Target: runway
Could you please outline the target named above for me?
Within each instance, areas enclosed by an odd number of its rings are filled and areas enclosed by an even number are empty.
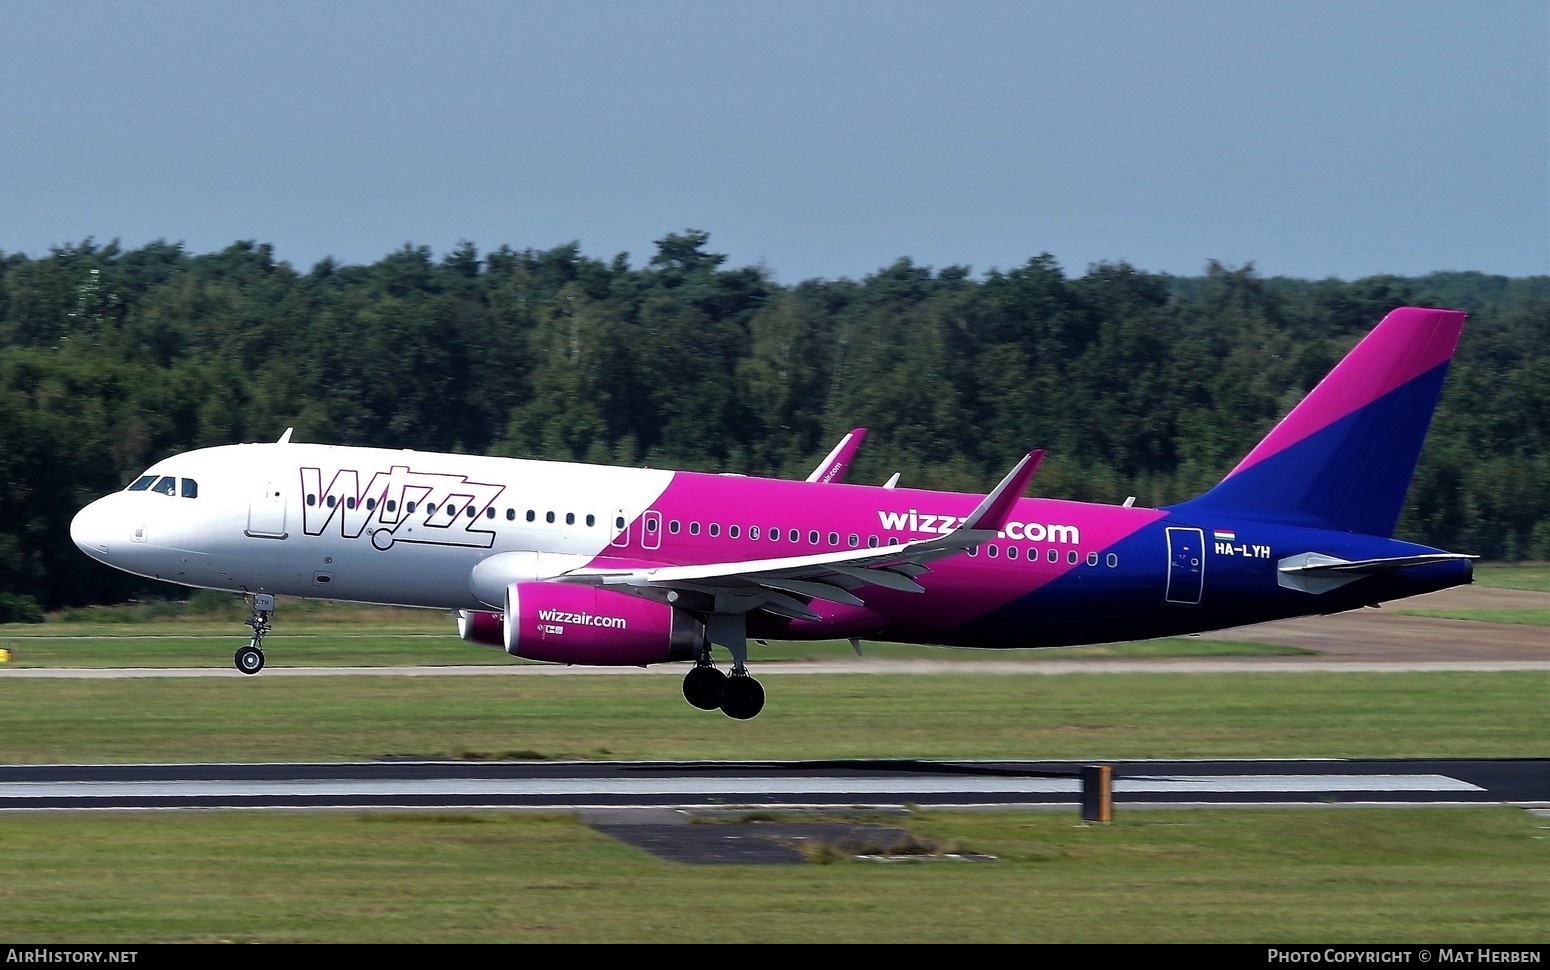
[[[48,765],[0,766],[0,810],[95,810],[209,808],[494,808],[563,811],[644,808],[763,810],[804,808],[897,809],[910,805],[943,808],[1078,808],[1082,803],[1084,770],[1098,767],[1090,763],[1042,761],[896,761],[680,762],[398,762],[334,764]],[[1506,804],[1550,807],[1550,759],[1426,760],[1194,761],[1109,762],[1113,806],[1428,805]]]

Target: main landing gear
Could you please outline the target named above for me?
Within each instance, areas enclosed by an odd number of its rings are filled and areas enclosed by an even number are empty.
[[[275,608],[275,598],[273,594],[259,593],[253,597],[253,612],[245,622],[253,631],[253,635],[249,643],[237,651],[234,658],[236,668],[244,674],[253,675],[261,671],[265,663],[265,658],[262,648],[262,640],[270,630],[269,619]]]
[[[713,614],[707,618],[707,640],[729,647],[734,663],[730,676],[715,667],[710,656],[710,642],[701,650],[694,668],[686,674],[683,683],[683,695],[691,705],[703,710],[721,709],[729,718],[745,720],[755,717],[764,707],[765,695],[763,686],[747,672],[746,617],[741,614]]]
[[[743,720],[751,719],[761,711],[765,700],[765,693],[761,684],[748,673],[744,665],[735,666],[730,676],[715,667],[709,658],[708,650],[685,676],[683,683],[683,694],[690,704],[703,710],[721,709],[728,717]]]

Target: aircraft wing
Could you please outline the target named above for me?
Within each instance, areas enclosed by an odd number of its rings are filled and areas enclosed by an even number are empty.
[[[965,520],[946,535],[875,548],[848,549],[802,556],[618,570],[583,567],[555,577],[555,581],[609,586],[623,591],[684,604],[685,608],[720,613],[743,613],[759,610],[799,619],[821,619],[806,603],[816,598],[847,605],[864,605],[864,599],[856,591],[871,587],[910,592],[924,592],[915,578],[929,571],[928,562],[959,553],[997,537],[1042,459],[1043,450],[1027,454]]]
[[[805,480],[809,482],[841,482],[867,432],[865,428],[856,428],[846,434],[834,448]]]

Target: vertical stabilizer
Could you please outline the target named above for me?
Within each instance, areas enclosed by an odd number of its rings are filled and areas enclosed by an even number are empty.
[[[1214,515],[1276,521],[1386,537],[1393,533],[1466,316],[1460,311],[1406,307],[1391,311],[1215,488],[1175,509],[1196,517]]]

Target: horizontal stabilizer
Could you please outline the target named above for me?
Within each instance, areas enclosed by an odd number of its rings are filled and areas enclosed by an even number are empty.
[[[1307,553],[1282,559],[1278,564],[1278,583],[1283,587],[1310,593],[1322,593],[1367,576],[1440,562],[1474,559],[1478,556],[1449,553],[1438,553],[1351,561],[1318,553]]]

